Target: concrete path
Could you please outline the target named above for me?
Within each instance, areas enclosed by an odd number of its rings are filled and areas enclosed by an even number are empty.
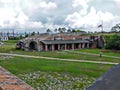
[[[88,53],[84,52],[80,52],[68,50],[64,50],[65,52],[69,52],[73,53],[82,54],[92,55],[99,56],[99,54]],[[120,59],[120,57],[115,56],[103,55],[101,55],[105,57],[116,58]]]
[[[38,58],[52,60],[56,60],[65,61],[76,62],[80,62],[93,63],[106,64],[111,64],[115,65],[119,63],[108,62],[96,61],[82,60],[70,59],[66,59],[56,58],[48,57],[36,56],[26,55],[14,54],[4,53],[0,53],[0,55],[14,56],[20,57],[33,58]]]

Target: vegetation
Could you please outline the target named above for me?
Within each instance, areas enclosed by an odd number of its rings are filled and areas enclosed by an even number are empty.
[[[9,40],[4,42],[5,45],[12,44],[13,45],[14,43],[14,45],[19,41],[17,40]]]
[[[21,50],[17,50],[15,49],[15,45],[9,44],[11,45],[5,45],[0,47],[0,52],[8,53],[19,54],[27,55],[38,56],[51,57],[65,59],[70,59],[85,60],[96,61],[113,62],[118,63],[120,62],[120,58],[115,58],[107,57],[103,56],[101,59],[99,56],[99,55],[101,49],[89,49],[75,50],[77,52],[86,52],[95,54],[99,54],[98,55],[92,55],[81,53],[75,53],[63,51],[59,51],[47,52],[30,52]],[[115,52],[102,52],[103,55],[107,55],[119,57],[119,53]]]
[[[55,60],[43,59],[25,58],[27,57],[21,58],[23,57],[4,56],[0,56],[0,65],[19,77],[20,78],[32,86],[37,90],[41,90],[50,89],[55,90],[53,89],[59,90],[57,89],[64,90],[72,89],[76,90],[81,89],[79,90],[84,90],[89,86],[99,77],[105,72],[113,66],[113,65],[102,64],[88,63],[72,62]],[[120,63],[120,58],[114,58],[102,56],[104,57],[100,58],[99,55],[100,49],[87,49],[75,50],[72,52],[61,51],[45,52],[30,52],[26,51],[18,50],[15,49],[15,45],[17,41],[18,40],[12,40],[5,42],[5,44],[4,45],[0,47],[0,52],[10,53],[17,54],[29,55],[38,56],[50,57],[66,59],[73,59],[83,60],[98,61],[111,62]],[[109,51],[111,52],[101,52],[105,55],[115,56],[119,57],[119,53],[113,52]],[[80,52],[85,52],[94,54],[98,54],[98,55],[92,55],[81,53]],[[72,53],[74,52],[78,52],[79,53]]]
[[[99,55],[101,50],[102,54],[103,55],[111,56],[120,57],[120,52],[116,52],[118,51],[114,52],[113,50],[99,49],[82,49],[80,50],[76,50],[74,51],[81,52],[89,53],[94,54],[98,54]],[[104,58],[104,57],[103,56],[103,58]]]
[[[111,37],[107,38],[106,49],[111,49],[120,50],[120,35],[112,35],[114,36],[109,36]]]
[[[61,90],[66,89],[78,89],[84,90],[90,85],[100,76],[110,68],[114,65],[92,64],[94,63],[82,63],[74,62],[60,61],[45,59],[38,59],[28,58],[12,57],[11,55],[11,58],[4,58],[7,56],[2,56],[0,59],[0,65],[2,66],[25,81],[29,84],[36,88],[38,90],[40,90],[37,88],[41,88],[43,87],[45,89],[50,89],[47,87],[51,87],[51,89],[60,88]],[[55,85],[55,87],[52,86]],[[63,86],[64,85],[66,86]]]
[[[120,32],[120,24],[117,24],[111,28],[111,32]]]

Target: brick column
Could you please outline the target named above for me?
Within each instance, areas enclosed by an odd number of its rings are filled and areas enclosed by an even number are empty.
[[[48,45],[45,45],[45,51],[48,51]]]
[[[82,48],[85,48],[85,43],[83,43],[82,46]]]
[[[58,44],[58,50],[60,50],[60,44]]]
[[[74,51],[74,44],[72,44],[72,48]]]
[[[81,43],[79,43],[79,50],[81,47]]]
[[[65,44],[65,50],[67,50],[67,44]]]
[[[52,44],[52,51],[54,51],[54,44]]]
[[[87,48],[89,48],[89,43],[87,43]]]

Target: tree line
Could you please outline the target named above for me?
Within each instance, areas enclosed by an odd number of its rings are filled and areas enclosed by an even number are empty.
[[[106,47],[104,48],[108,49],[111,49],[120,50],[120,35],[116,34],[114,35],[112,35],[106,36]]]
[[[47,29],[46,32],[49,33],[54,31],[55,32],[62,33],[69,32],[67,33],[76,32],[86,32],[78,29],[77,30],[73,29],[68,29],[64,27],[58,27],[60,28],[56,28],[56,29],[52,31],[51,29]]]

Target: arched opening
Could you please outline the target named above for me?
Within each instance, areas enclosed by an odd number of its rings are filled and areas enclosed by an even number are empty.
[[[29,43],[29,49],[32,50],[37,50],[37,43],[34,41],[33,41]]]

